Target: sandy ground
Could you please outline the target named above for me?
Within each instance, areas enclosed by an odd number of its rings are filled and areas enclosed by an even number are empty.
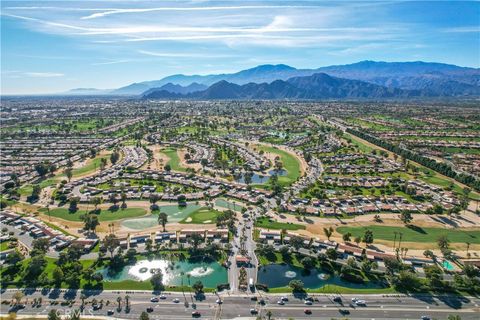
[[[179,156],[180,162],[180,166],[187,168],[192,168],[197,171],[201,171],[202,169],[202,167],[200,163],[187,163],[185,160],[185,154],[186,154],[188,150],[185,148],[181,148],[183,149],[177,149],[177,153]]]
[[[152,150],[153,154],[153,159],[151,163],[146,162],[141,168],[142,169],[150,169],[154,170],[163,171],[163,166],[164,168],[165,164],[171,159],[168,157],[163,153],[161,151],[163,148],[159,145],[150,145],[152,146],[148,146],[148,149]]]

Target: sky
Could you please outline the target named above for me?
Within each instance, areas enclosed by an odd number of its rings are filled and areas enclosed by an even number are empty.
[[[364,60],[387,61],[420,61],[439,62],[480,68],[480,2],[440,1],[244,1],[11,1],[1,0],[1,94],[35,94],[63,92],[73,88],[117,88],[135,82],[160,79],[171,74],[202,74],[234,72],[264,64],[286,64],[298,68],[317,68],[322,66],[353,63]]]

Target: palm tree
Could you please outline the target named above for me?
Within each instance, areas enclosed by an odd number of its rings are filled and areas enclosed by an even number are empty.
[[[324,227],[324,232],[327,237],[328,240],[330,240],[331,234],[332,236],[334,230],[333,229],[332,227],[327,228],[329,229],[325,228]]]
[[[130,296],[128,295],[126,295],[124,299],[125,299],[125,306],[126,310],[129,310],[130,308],[129,302]]]
[[[116,298],[118,305],[117,309],[120,310],[121,310],[121,303],[122,299],[120,296]]]
[[[164,212],[160,212],[158,218],[158,223],[162,225],[163,229],[163,233],[164,232],[166,231],[165,226],[168,221],[168,215]]]
[[[270,320],[273,314],[271,310],[267,310],[266,315],[268,319],[269,320]]]

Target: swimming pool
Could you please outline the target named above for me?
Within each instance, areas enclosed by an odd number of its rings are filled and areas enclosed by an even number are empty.
[[[454,267],[449,261],[445,260],[442,263],[442,267],[447,270],[451,271],[454,270]]]

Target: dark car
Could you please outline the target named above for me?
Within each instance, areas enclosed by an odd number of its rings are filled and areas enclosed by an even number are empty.
[[[198,311],[193,311],[192,313],[192,317],[197,318],[201,316],[201,313]]]
[[[153,307],[148,307],[147,306],[146,311],[150,313],[153,312],[154,308],[153,310]]]

